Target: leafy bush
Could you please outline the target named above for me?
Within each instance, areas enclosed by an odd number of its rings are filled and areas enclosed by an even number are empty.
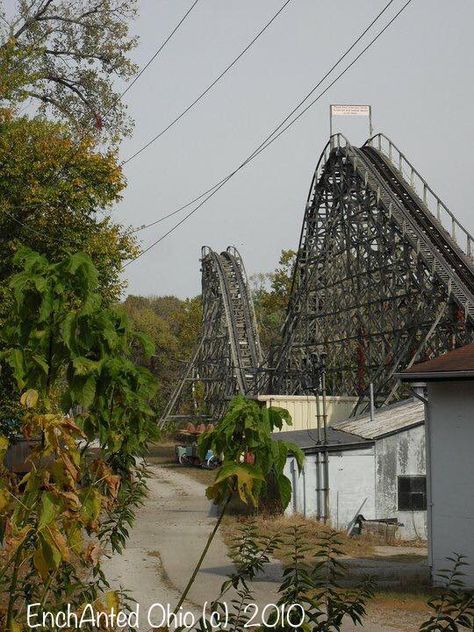
[[[283,471],[289,453],[294,455],[301,469],[305,455],[295,444],[272,439],[272,432],[276,429],[281,429],[284,422],[291,425],[291,418],[287,410],[275,407],[266,408],[242,396],[237,396],[232,400],[228,412],[214,429],[203,434],[199,441],[199,452],[202,460],[209,449],[215,454],[222,456],[222,466],[219,470],[213,485],[208,488],[207,493],[208,497],[218,504],[230,498],[234,492],[238,494],[242,502],[256,506],[265,487],[265,483],[271,476],[279,495],[282,507],[286,508],[291,498],[291,483]]]
[[[109,546],[117,552],[123,547],[134,518],[134,509],[142,503],[146,493],[146,471],[137,459],[154,433],[154,414],[148,403],[154,392],[154,380],[146,369],[135,366],[130,359],[131,345],[139,341],[147,353],[154,351],[146,338],[130,331],[124,316],[103,305],[97,282],[97,272],[89,258],[81,253],[70,255],[63,261],[51,265],[44,256],[22,248],[14,262],[23,269],[12,277],[10,287],[14,297],[14,307],[9,321],[2,330],[4,348],[0,358],[11,367],[19,388],[23,391],[21,429],[25,438],[42,437],[30,455],[32,469],[20,483],[1,464],[8,445],[8,437],[0,436],[0,519],[3,523],[0,556],[0,603],[7,605],[0,612],[1,628],[13,632],[21,629],[25,616],[25,603],[48,603],[48,611],[62,610],[66,602],[79,611],[88,602],[98,610],[117,610],[122,595],[110,590],[100,567],[100,552]],[[74,419],[64,413],[70,409],[78,411]],[[92,440],[99,446],[92,452],[87,449]]]
[[[339,631],[345,619],[350,619],[353,623],[362,624],[367,602],[373,596],[372,584],[368,579],[359,590],[342,589],[339,582],[346,574],[345,569],[339,558],[343,553],[336,533],[332,532],[315,546],[308,546],[306,529],[291,527],[278,536],[262,536],[254,523],[247,523],[241,527],[235,542],[231,549],[231,556],[236,565],[236,570],[222,586],[219,596],[211,605],[211,609],[224,615],[227,608],[229,617],[229,628],[237,632],[243,632],[247,629],[251,618],[253,624],[259,623],[262,630],[302,630],[306,632],[319,631]],[[263,573],[271,560],[271,555],[283,545],[291,547],[291,552],[284,564],[283,575],[278,591],[280,598],[267,615],[262,610],[257,611],[253,605],[255,601],[252,584],[257,575]],[[227,603],[224,598],[232,588],[235,592]],[[202,620],[197,628],[204,629]]]
[[[428,602],[429,607],[433,610],[433,615],[421,625],[420,632],[448,631],[453,632],[463,629],[474,630],[474,595],[465,591],[463,579],[464,573],[461,569],[467,565],[466,558],[458,553],[446,559],[451,563],[451,567],[441,571],[438,575],[444,586],[443,591]]]

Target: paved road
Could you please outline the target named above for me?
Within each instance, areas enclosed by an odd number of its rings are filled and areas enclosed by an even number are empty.
[[[149,497],[144,507],[140,509],[126,550],[123,555],[114,555],[110,560],[104,560],[104,570],[113,588],[120,585],[127,589],[140,606],[140,630],[148,630],[147,613],[153,603],[168,604],[173,608],[192,571],[215,521],[204,493],[205,486],[173,468],[153,466]],[[219,534],[214,539],[207,557],[184,606],[184,610],[199,615],[204,602],[211,600],[219,593],[220,586],[232,568],[227,555],[227,548]],[[261,604],[275,601],[277,584],[280,568],[275,564],[264,578],[256,583],[256,602]],[[376,622],[368,621],[363,632],[406,632],[407,627],[393,628]],[[349,632],[362,629],[347,623],[343,630]],[[162,612],[156,607],[154,613],[158,619]]]

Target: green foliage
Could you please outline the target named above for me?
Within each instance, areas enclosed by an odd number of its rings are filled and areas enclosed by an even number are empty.
[[[273,553],[279,549],[284,550],[291,544],[291,552],[285,560],[281,581],[278,590],[280,597],[277,603],[278,610],[266,614],[264,622],[262,608],[251,622],[255,625],[261,624],[259,629],[284,631],[301,630],[305,632],[328,631],[339,632],[347,619],[362,626],[367,602],[373,597],[372,584],[368,579],[358,590],[341,589],[339,582],[347,574],[340,558],[343,554],[337,534],[333,531],[315,545],[307,545],[308,538],[304,528],[293,526],[283,531],[279,538],[261,535],[253,522],[242,525],[231,549],[231,557],[237,569],[222,585],[220,594],[210,606],[213,611],[225,613],[224,597],[232,587],[235,595],[227,604],[230,624],[229,629],[240,632],[248,629],[249,618],[255,615],[255,608],[245,606],[255,603],[252,582],[260,575],[264,573]],[[205,629],[201,620],[197,629]]]
[[[142,331],[148,335],[155,345],[155,353],[150,359],[145,358],[141,348],[137,346],[133,352],[133,358],[136,363],[149,369],[156,378],[159,386],[153,404],[159,416],[162,412],[183,370],[184,363],[190,359],[200,334],[202,317],[201,298],[197,297],[190,299],[182,300],[172,296],[150,297],[128,296],[121,307],[133,324],[135,329]],[[186,414],[192,411],[193,402],[190,398],[183,402],[179,413]]]
[[[30,120],[25,117],[15,118],[10,111],[0,110],[0,231],[2,235],[2,257],[0,263],[0,328],[9,316],[13,300],[8,288],[8,282],[15,270],[14,258],[20,246],[26,246],[55,262],[62,261],[69,252],[82,250],[91,257],[98,272],[98,282],[104,301],[111,303],[117,300],[122,288],[120,273],[123,261],[137,253],[134,239],[106,216],[98,216],[97,212],[118,201],[124,185],[124,179],[113,155],[104,155],[91,150],[91,140],[85,139],[78,146],[75,138],[63,125],[36,118]],[[0,420],[17,419],[20,414],[17,404],[19,397],[10,368],[0,374]]]
[[[277,269],[270,273],[264,273],[253,276],[253,297],[259,328],[261,343],[268,352],[280,343],[280,331],[284,321],[290,293],[294,266],[297,254],[292,250],[282,250]]]
[[[116,454],[114,460],[120,461],[120,465],[112,461],[111,465],[115,472],[122,470],[123,478],[115,502],[102,524],[99,534],[99,540],[109,543],[112,553],[121,553],[125,547],[135,520],[135,510],[144,504],[148,492],[147,481],[149,473],[145,465],[130,464],[126,464],[127,456]],[[133,474],[129,474],[132,470]]]
[[[22,394],[20,402],[23,409],[21,428],[24,438],[40,438],[30,455],[31,471],[19,484],[2,463],[9,441],[0,435],[0,520],[5,527],[1,537],[0,560],[0,604],[0,628],[8,630],[24,629],[25,602],[48,603],[48,610],[57,611],[69,602],[76,610],[91,602],[95,609],[108,612],[119,609],[120,594],[110,590],[100,566],[100,556],[103,549],[122,550],[134,517],[134,509],[142,504],[146,493],[146,469],[137,463],[137,455],[144,451],[147,443],[154,435],[154,416],[147,400],[153,396],[154,379],[144,367],[136,367],[130,359],[132,345],[141,344],[145,352],[153,351],[147,338],[130,332],[125,316],[104,304],[98,285],[98,273],[89,257],[82,253],[71,254],[59,263],[50,263],[44,256],[22,247],[14,260],[21,269],[10,280],[13,304],[9,319],[2,330],[4,348],[0,359],[11,367]],[[74,420],[63,413],[69,408],[82,410]],[[88,451],[88,441],[97,440],[100,447],[93,452]]]
[[[452,566],[441,571],[438,576],[444,586],[443,591],[427,603],[433,611],[432,616],[420,626],[420,632],[432,632],[445,631],[456,632],[463,629],[474,630],[474,595],[465,591],[463,581],[464,573],[461,569],[467,565],[465,555],[455,554],[447,559]]]
[[[39,106],[41,113],[49,113],[70,123],[76,131],[86,129],[116,141],[130,130],[130,123],[125,114],[125,108],[116,91],[116,79],[129,79],[137,69],[128,58],[137,41],[129,36],[129,26],[136,13],[136,0],[109,0],[98,2],[91,0],[37,0],[33,2],[18,0],[16,10],[10,20],[3,14],[0,23],[0,102],[16,105],[30,99]]]
[[[263,408],[258,403],[238,395],[231,403],[227,413],[214,430],[208,431],[201,436],[199,443],[199,452],[202,459],[209,449],[223,458],[222,465],[217,474],[213,485],[208,488],[207,495],[217,503],[223,502],[236,491],[243,502],[256,506],[268,479],[272,476],[279,494],[283,509],[287,506],[291,497],[291,483],[283,472],[288,454],[294,455],[301,469],[304,457],[302,452],[296,445],[281,441],[273,441],[271,434],[276,429],[281,429],[284,422],[291,424],[291,417],[286,410],[279,408]]]
[[[0,111],[0,229],[3,237],[0,277],[4,286],[12,271],[12,261],[19,244],[25,245],[55,261],[61,261],[69,251],[83,251],[91,257],[99,273],[99,281],[104,297],[112,301],[117,300],[121,291],[120,271],[124,260],[137,253],[137,248],[134,240],[120,225],[113,222],[106,216],[99,216],[97,211],[107,209],[117,202],[125,185],[124,177],[113,154],[103,154],[93,150],[91,141],[85,138],[78,146],[75,136],[62,125],[38,118],[14,117],[9,111]],[[0,317],[9,311],[7,306],[0,311]]]
[[[98,273],[89,257],[83,253],[74,253],[58,263],[51,263],[43,256],[26,248],[20,248],[13,262],[22,270],[11,277],[9,286],[13,296],[13,307],[10,320],[0,332],[4,348],[0,356],[10,367],[20,389],[35,388],[44,394],[43,402],[47,410],[67,410],[80,407],[86,410],[79,420],[88,438],[98,437],[102,446],[107,446],[110,452],[121,451],[135,453],[143,448],[152,431],[154,414],[148,403],[155,389],[153,376],[144,368],[135,366],[130,358],[131,348],[138,343],[147,352],[153,352],[152,343],[144,335],[131,333],[124,315],[104,305],[98,286]]]
[[[236,571],[223,583],[219,594],[210,605],[210,611],[220,613],[224,621],[226,611],[229,611],[229,624],[228,628],[236,632],[247,629],[252,610],[245,611],[245,607],[255,601],[252,584],[256,577],[264,572],[265,566],[271,562],[271,556],[280,543],[280,539],[275,536],[260,535],[255,525],[251,521],[242,525],[230,549],[230,556],[236,567]],[[209,628],[202,618],[195,628],[203,632]],[[236,596],[228,604],[223,600],[232,588]]]

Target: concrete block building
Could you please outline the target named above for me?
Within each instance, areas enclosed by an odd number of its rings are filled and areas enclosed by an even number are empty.
[[[455,552],[465,555],[470,565],[464,569],[465,582],[470,589],[474,589],[474,343],[452,351],[433,360],[415,365],[398,376],[404,381],[426,385],[427,480],[428,502],[428,527],[429,555],[434,583],[439,583],[437,573],[448,565],[446,558]]]
[[[426,508],[426,468],[424,418],[424,405],[415,398],[377,410],[373,418],[368,414],[337,422],[327,430],[327,445],[318,444],[316,432],[312,429],[275,433],[274,438],[292,441],[299,445],[306,454],[304,470],[299,477],[293,457],[289,457],[286,466],[286,473],[292,482],[292,500],[286,512],[323,518],[326,507],[324,500],[325,488],[327,487],[329,520],[335,528],[346,528],[359,513],[369,520],[393,520],[399,524],[397,535],[405,539],[425,539],[427,535]],[[325,474],[325,462],[327,454],[327,484]]]

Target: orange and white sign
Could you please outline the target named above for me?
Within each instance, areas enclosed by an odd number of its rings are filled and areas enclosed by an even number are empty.
[[[370,116],[370,105],[339,105],[331,105],[331,116]]]

